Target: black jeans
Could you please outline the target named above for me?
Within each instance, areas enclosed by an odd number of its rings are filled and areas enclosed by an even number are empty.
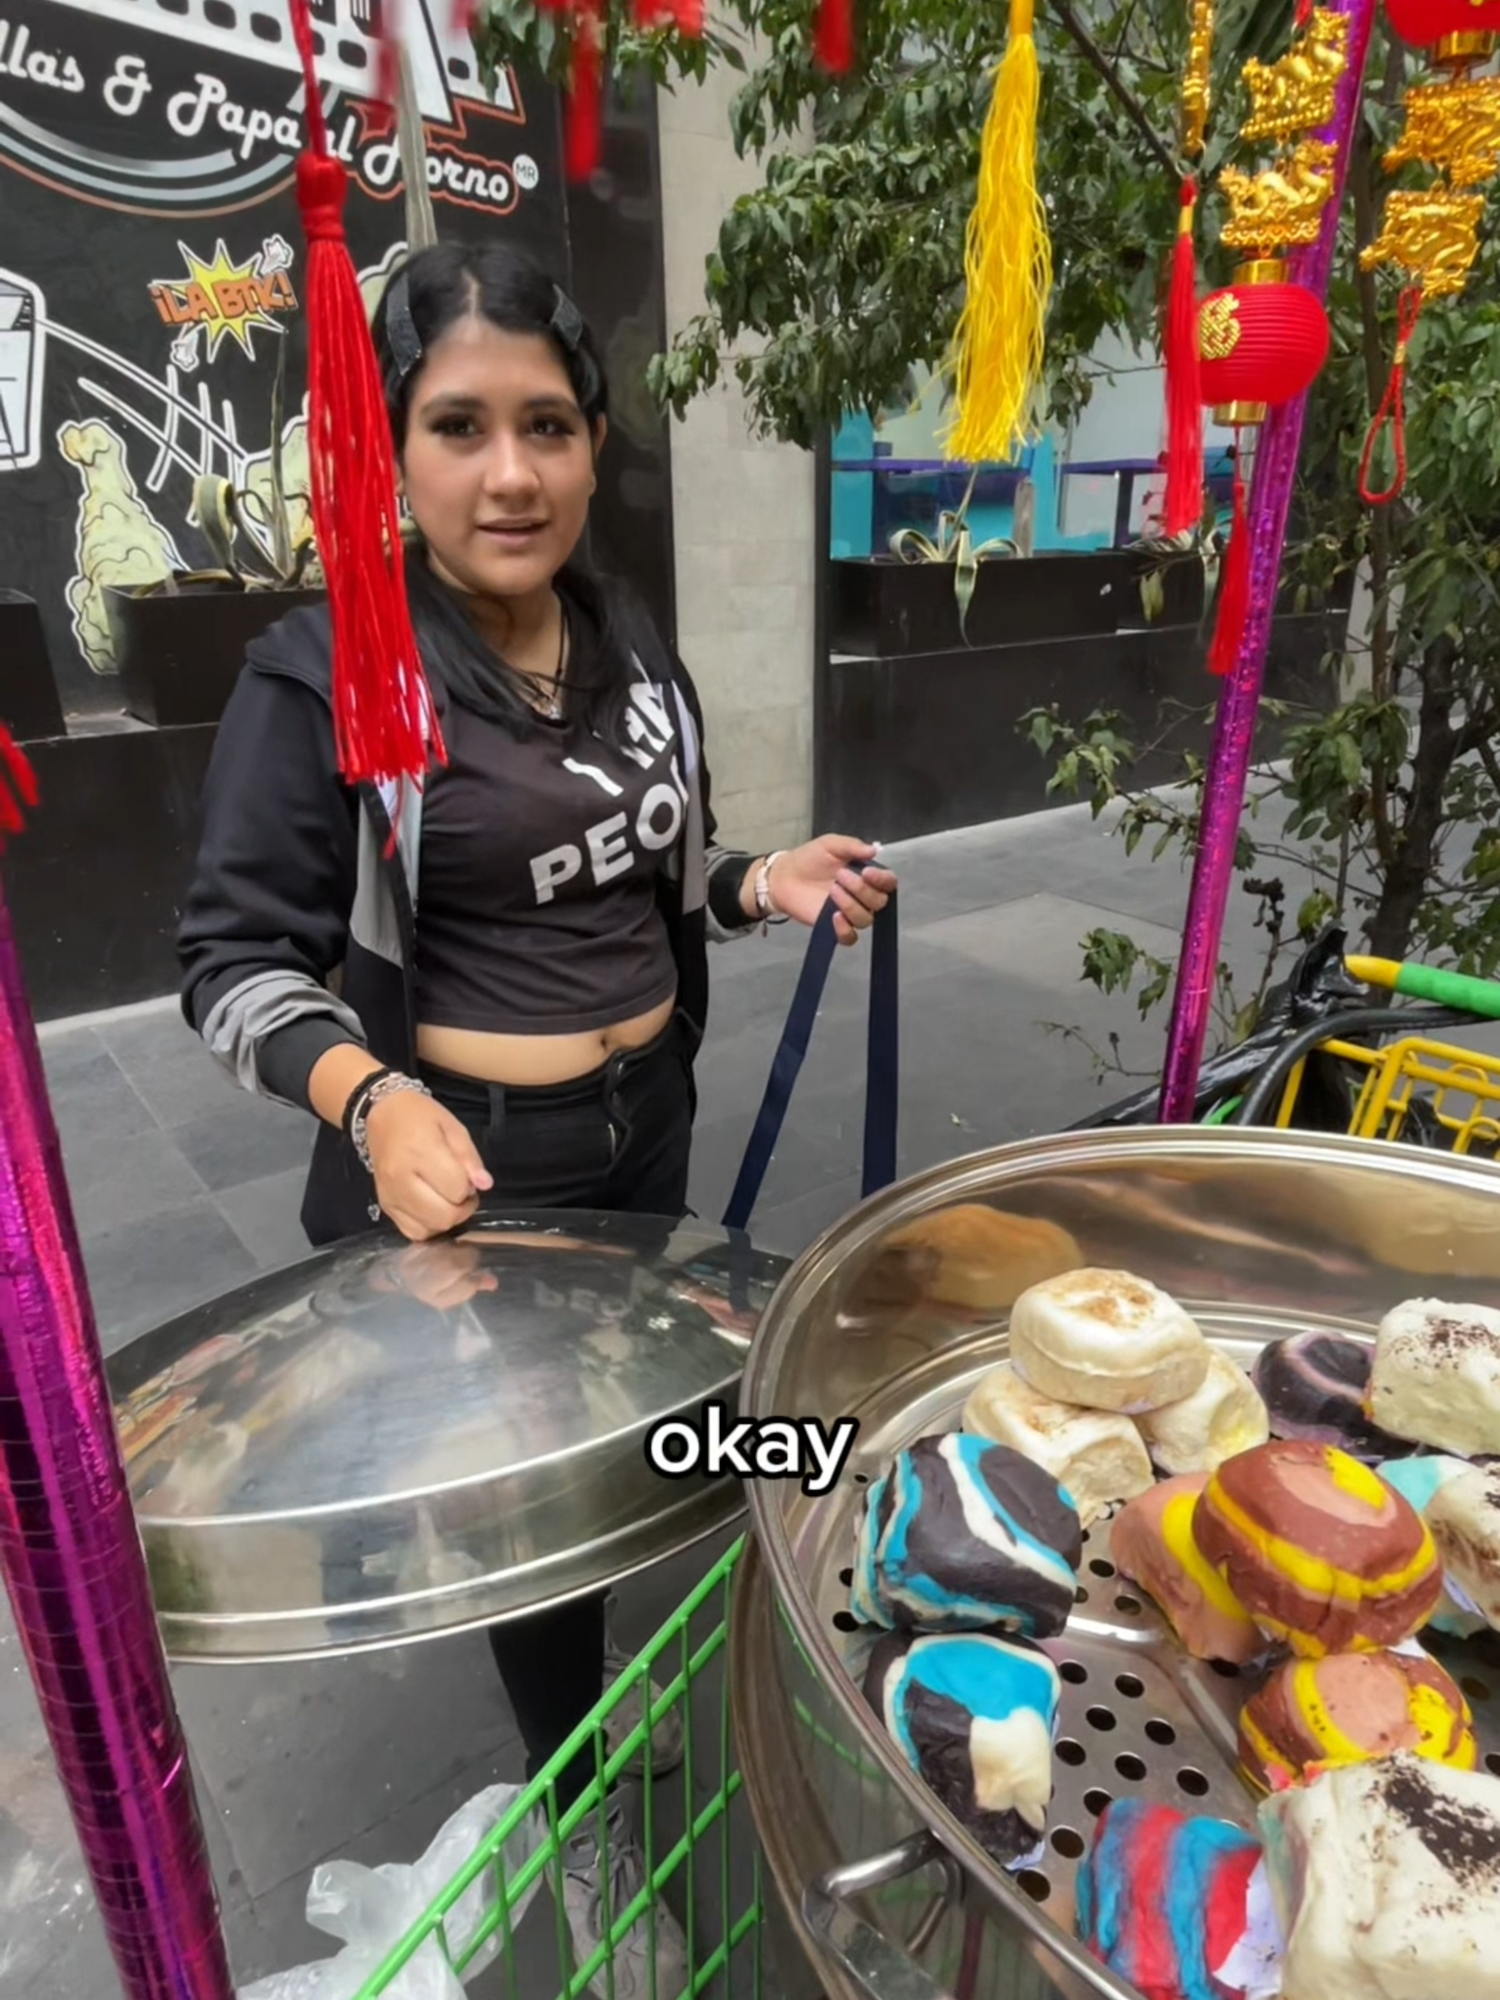
[[[687,1030],[676,1020],[646,1049],[615,1055],[602,1069],[579,1081],[534,1089],[490,1085],[423,1065],[419,1073],[434,1095],[468,1129],[496,1186],[486,1200],[535,1208],[579,1208],[680,1218],[686,1211],[694,1096]],[[534,1777],[596,1705],[604,1689],[605,1593],[599,1592],[539,1614],[490,1627],[490,1644],[525,1746],[527,1779]],[[596,1774],[591,1753],[573,1759],[555,1786],[559,1812],[573,1803]]]

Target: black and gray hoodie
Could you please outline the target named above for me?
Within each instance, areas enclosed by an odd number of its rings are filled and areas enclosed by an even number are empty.
[[[331,702],[331,629],[326,607],[294,611],[253,645],[222,719],[205,787],[203,838],[179,933],[183,1013],[219,1061],[247,1090],[307,1109],[307,1078],[326,1048],[353,1039],[384,1065],[409,1070],[415,1066],[414,970],[422,799],[416,786],[346,786],[338,772]],[[659,877],[658,896],[678,967],[678,1003],[696,1043],[702,1039],[708,1000],[707,942],[749,933],[738,899],[752,857],[716,846],[699,701],[687,670],[641,615],[631,614],[632,663],[676,722],[688,799],[682,836]],[[311,1242],[327,1242],[367,1227],[374,1190],[348,1141],[320,1122],[302,1212]]]

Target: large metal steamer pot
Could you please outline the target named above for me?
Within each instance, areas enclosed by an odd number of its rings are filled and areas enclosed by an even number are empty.
[[[1105,1523],[1087,1537],[1074,1616],[1052,1651],[1065,1686],[1046,1856],[1018,1877],[998,1869],[910,1771],[861,1695],[858,1678],[867,1644],[846,1610],[855,1523],[863,1491],[896,1451],[924,1434],[956,1427],[969,1389],[1007,1350],[1008,1306],[1030,1282],[1080,1264],[1123,1268],[1156,1282],[1185,1303],[1216,1342],[1245,1363],[1266,1340],[1316,1325],[1368,1336],[1391,1305],[1417,1295],[1500,1307],[1500,1169],[1490,1163],[1339,1137],[1185,1127],[1077,1134],[1002,1148],[930,1171],[864,1204],[807,1250],[779,1285],[753,1341],[740,1402],[744,1415],[860,1420],[855,1446],[835,1492],[813,1500],[792,1479],[749,1484],[756,1549],[741,1597],[731,1665],[741,1769],[785,1918],[831,1996],[887,2000],[1140,2000],[1072,1936],[1074,1874],[1107,1796],[1145,1796],[1254,1827],[1254,1802],[1233,1771],[1234,1724],[1248,1688],[1235,1674],[1188,1661],[1154,1612],[1113,1573]],[[1480,1641],[1441,1657],[1470,1693],[1486,1767],[1500,1772],[1500,1657]],[[980,1249],[961,1212],[977,1205],[999,1213]]]

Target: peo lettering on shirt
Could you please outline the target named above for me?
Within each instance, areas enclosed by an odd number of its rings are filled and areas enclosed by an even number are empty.
[[[642,795],[632,811],[618,811],[584,828],[581,841],[561,843],[530,859],[530,867],[538,908],[554,901],[561,887],[587,873],[596,888],[631,872],[644,858],[671,850],[682,833],[689,790],[679,767],[675,735],[665,709],[651,688],[639,684],[633,687],[624,721],[627,740],[619,752],[646,773],[660,773]],[[561,761],[561,768],[613,800],[625,797],[625,788],[598,765],[570,756]]]

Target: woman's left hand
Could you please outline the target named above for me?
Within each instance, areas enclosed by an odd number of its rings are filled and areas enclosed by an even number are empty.
[[[806,926],[813,927],[830,896],[835,906],[834,930],[839,944],[852,947],[897,890],[897,877],[886,868],[867,866],[861,875],[857,864],[873,862],[878,850],[867,843],[840,835],[824,835],[778,856],[769,876],[769,893],[775,910]]]

